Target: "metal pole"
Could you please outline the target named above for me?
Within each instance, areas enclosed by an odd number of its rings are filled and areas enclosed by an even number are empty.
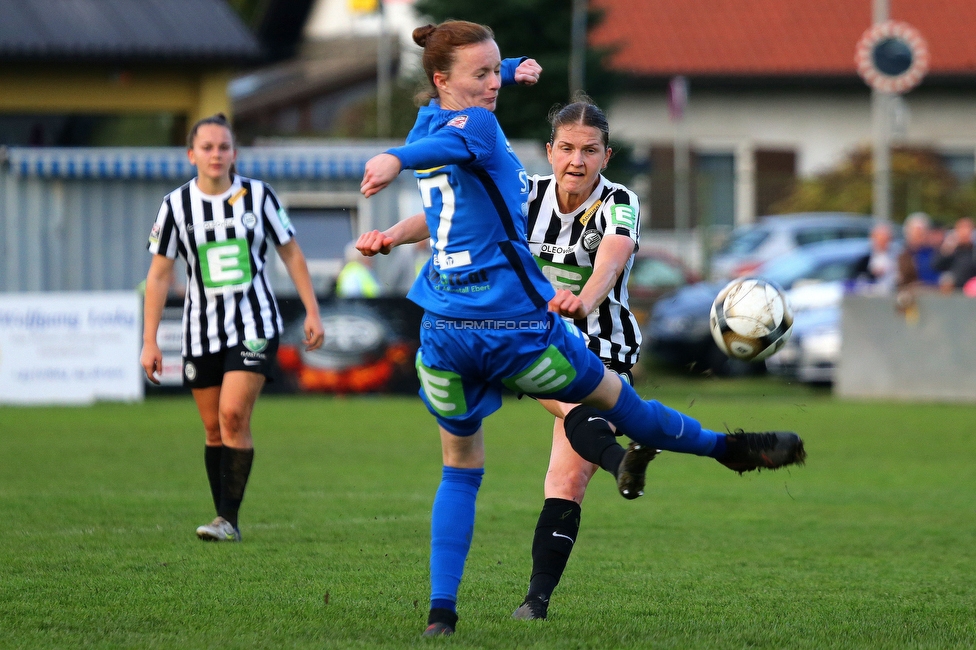
[[[691,243],[690,221],[691,163],[691,148],[684,124],[684,119],[675,122],[674,129],[674,200],[675,230],[686,254],[690,253]]]
[[[572,11],[571,46],[569,77],[570,102],[578,92],[585,90],[585,64],[587,17],[587,0],[573,0]]]
[[[691,253],[691,234],[690,230],[691,202],[691,149],[685,126],[685,111],[688,99],[688,83],[686,77],[679,76],[672,78],[668,88],[669,112],[674,128],[673,168],[674,178],[674,225],[675,233],[684,257],[688,259]],[[703,236],[703,243],[707,237]]]
[[[391,98],[392,94],[391,71],[391,53],[390,40],[387,36],[386,29],[385,12],[382,0],[378,2],[380,22],[377,56],[377,138],[390,138],[391,130]]]
[[[884,220],[891,220],[891,115],[892,95],[872,88],[873,166],[873,211],[875,217]],[[873,24],[885,23],[889,18],[889,0],[873,0]]]

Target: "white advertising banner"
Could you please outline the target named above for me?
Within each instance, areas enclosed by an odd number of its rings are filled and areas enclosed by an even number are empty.
[[[139,362],[141,347],[141,299],[135,291],[113,292],[76,292],[0,293],[0,403],[17,404],[91,403],[97,400],[132,401],[141,400],[144,395],[143,375]]]

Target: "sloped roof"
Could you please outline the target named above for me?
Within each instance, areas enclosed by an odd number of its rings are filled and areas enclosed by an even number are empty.
[[[592,0],[592,8],[604,11],[604,19],[591,36],[592,45],[620,47],[611,60],[612,68],[640,77],[665,77],[677,74],[700,76],[784,77],[791,76],[844,77],[856,76],[854,57],[856,43],[872,22],[871,0]],[[930,76],[976,76],[976,2],[972,0],[890,0],[890,18],[910,23],[925,36],[930,52]]]
[[[191,60],[205,62],[239,62],[256,60],[262,55],[258,40],[223,0],[0,0],[0,60],[49,61],[76,61],[105,60],[115,62],[127,62],[133,60]]]
[[[299,56],[281,63],[256,69],[231,83],[229,90],[237,120],[242,120],[263,112],[277,110],[332,93],[364,81],[371,81],[377,77],[378,38],[374,36],[346,36],[327,40],[306,42]],[[388,35],[394,66],[399,56],[399,43],[395,34]]]

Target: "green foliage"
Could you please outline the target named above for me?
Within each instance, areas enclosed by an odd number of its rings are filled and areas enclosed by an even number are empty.
[[[769,378],[735,381],[650,376],[637,389],[716,427],[795,428],[804,436],[810,456],[806,467],[738,476],[709,459],[664,453],[651,464],[646,497],[634,502],[622,500],[605,474],[597,475],[587,492],[580,536],[545,623],[514,621],[509,616],[523,596],[530,570],[529,546],[540,507],[552,419],[532,400],[510,400],[486,422],[487,472],[478,501],[478,521],[460,595],[460,624],[451,648],[930,648],[971,647],[976,631],[972,612],[976,562],[971,519],[976,447],[972,429],[976,406],[845,401]],[[256,460],[241,516],[243,544],[202,544],[192,530],[213,516],[203,465],[203,431],[189,398],[155,398],[140,404],[66,408],[0,408],[0,557],[4,558],[0,606],[4,647],[263,648],[429,648],[419,634],[426,621],[430,508],[440,475],[439,441],[433,421],[417,398],[314,398],[264,396],[254,412]]]
[[[242,19],[248,26],[254,28],[266,10],[267,0],[227,0],[230,6]]]
[[[539,83],[531,87],[514,87],[504,89],[495,112],[507,137],[548,141],[550,134],[547,117],[552,106],[569,102],[569,60],[571,48],[572,2],[565,0],[418,0],[414,6],[420,14],[428,16],[434,24],[450,19],[466,20],[487,25],[493,29],[502,57],[526,56],[536,59],[544,70]],[[597,104],[605,108],[619,84],[619,80],[604,63],[609,51],[589,49],[586,54],[585,89]],[[601,17],[599,12],[590,11],[587,29],[595,27]]]
[[[414,125],[417,114],[417,96],[423,86],[419,79],[399,80],[393,85],[390,100],[390,139],[402,141]],[[328,137],[343,138],[377,138],[377,98],[374,93],[370,96],[349,106],[338,115],[336,122]]]
[[[892,150],[892,216],[895,221],[903,221],[906,216],[916,211],[925,211],[938,223],[949,225],[959,218],[976,214],[976,184],[959,182],[946,168],[936,153],[929,150],[901,148]],[[867,214],[872,213],[873,168],[871,150],[861,149],[852,153],[837,167],[813,178],[799,181],[791,195],[772,206],[773,213],[785,213],[809,211],[843,211]]]

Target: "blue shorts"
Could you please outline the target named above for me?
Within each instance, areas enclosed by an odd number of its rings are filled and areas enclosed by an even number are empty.
[[[452,434],[466,436],[478,432],[483,419],[500,408],[503,388],[535,397],[576,403],[594,391],[604,376],[605,368],[599,357],[588,349],[586,336],[577,328],[551,312],[542,311],[529,316],[510,319],[454,319],[426,312],[421,325],[421,346],[415,359],[421,386],[420,395],[441,426]]]

